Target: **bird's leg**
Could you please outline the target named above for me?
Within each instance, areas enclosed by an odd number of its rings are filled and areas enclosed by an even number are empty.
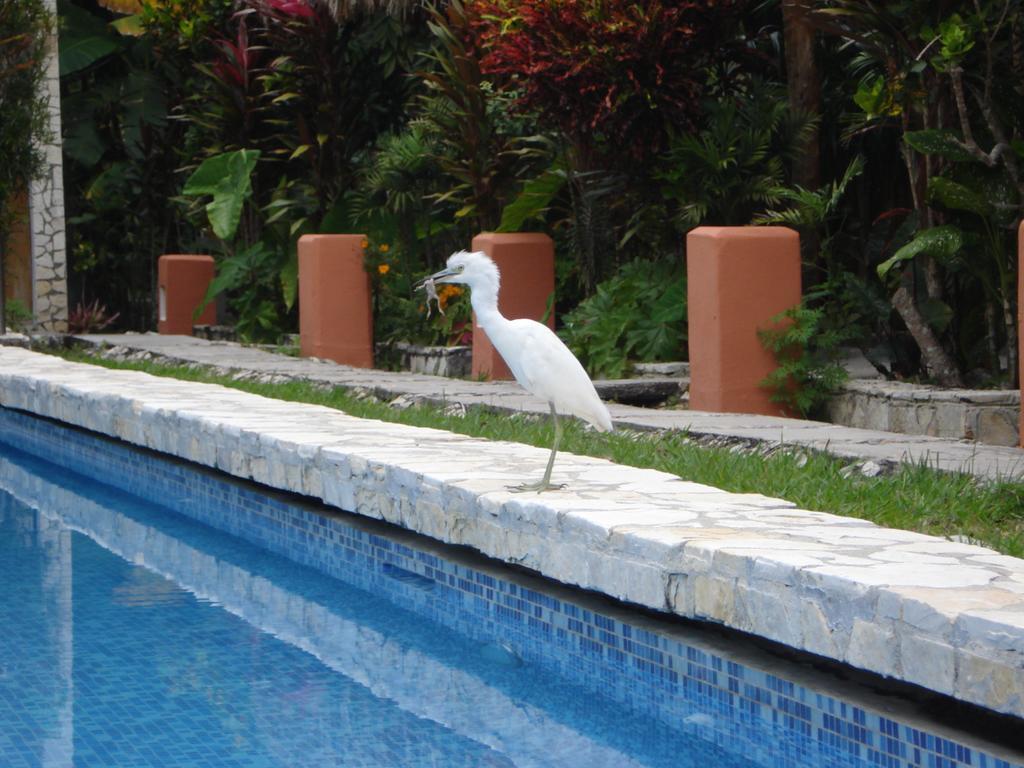
[[[562,436],[562,427],[553,403],[549,403],[550,410],[554,426],[554,441],[543,478],[537,482],[511,486],[507,489],[517,492],[535,491],[539,493],[545,490],[555,490],[565,488],[565,484],[551,484],[550,481],[555,458]]]

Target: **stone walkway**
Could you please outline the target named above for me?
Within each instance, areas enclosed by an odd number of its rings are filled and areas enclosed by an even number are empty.
[[[1024,718],[1024,561],[980,547],[794,507],[785,500],[722,491],[661,472],[618,465],[602,459],[565,454],[557,465],[557,478],[570,483],[566,489],[542,494],[510,494],[508,486],[539,474],[548,456],[545,449],[353,417],[325,407],[266,398],[233,389],[122,370],[107,371],[18,348],[0,347],[0,405],[51,418],[418,532],[445,543],[468,546],[488,556],[522,566],[553,579],[659,611],[721,624],[1009,714]],[[365,387],[376,374],[363,372]],[[217,346],[195,345],[216,354]]]
[[[864,469],[902,462],[921,462],[942,470],[967,472],[983,478],[1024,480],[1024,450],[1011,447],[989,446],[971,442],[859,429],[814,421],[754,415],[725,414],[683,410],[661,410],[609,403],[609,409],[616,426],[645,430],[675,429],[696,435],[730,440],[794,444],[840,457],[869,463]],[[548,415],[547,404],[529,395],[513,382],[479,382],[424,375],[353,368],[319,360],[296,358],[228,342],[208,341],[191,337],[148,334],[78,336],[79,341],[98,346],[109,345],[160,358],[165,362],[200,365],[301,379],[348,388],[363,388],[388,401],[402,396],[436,402],[478,405],[504,411],[519,411]]]

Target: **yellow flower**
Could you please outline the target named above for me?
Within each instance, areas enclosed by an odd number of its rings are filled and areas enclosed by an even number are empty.
[[[390,271],[390,267],[387,263],[383,263],[378,266],[378,273],[381,275],[386,275]]]
[[[451,284],[444,284],[438,292],[438,304],[442,310],[446,308],[450,300],[459,296],[463,293],[463,289],[460,286]]]
[[[369,241],[366,238],[362,239],[360,244],[362,249],[367,249],[369,245]]]
[[[385,243],[379,246],[379,251],[382,253],[387,253],[390,249],[389,245]]]

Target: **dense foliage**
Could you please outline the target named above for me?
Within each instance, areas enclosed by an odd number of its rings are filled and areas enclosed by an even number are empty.
[[[671,361],[684,359],[686,351],[686,335],[681,332],[686,320],[686,282],[681,265],[664,262],[635,261],[623,266],[616,275],[598,285],[596,292],[564,316],[563,338],[577,353],[581,361],[592,374],[608,378],[621,378],[627,373],[630,360],[657,361]]]
[[[1015,234],[1024,203],[1020,137],[1024,124],[1024,95],[1019,91],[1021,4],[1016,0],[978,0],[969,4],[912,0],[881,4],[860,0],[834,0],[816,5],[811,18],[823,32],[855,51],[839,89],[852,103],[843,138],[872,150],[881,137],[894,147],[888,157],[900,164],[904,181],[892,206],[871,211],[892,237],[881,250],[871,253],[869,283],[880,278],[897,320],[916,344],[921,372],[945,384],[1015,382],[1017,345],[1015,322]],[[891,350],[898,365],[907,366],[897,350]],[[896,230],[902,218],[908,226]]]
[[[15,196],[26,191],[29,182],[41,172],[43,159],[40,146],[48,136],[48,118],[47,103],[40,88],[45,72],[46,51],[53,21],[42,0],[6,0],[0,7],[0,121],[0,204],[0,333],[6,320],[20,319],[5,311],[3,290],[4,254],[13,222]]]
[[[410,285],[483,229],[547,231],[555,240],[559,312],[565,335],[594,371],[620,374],[635,359],[685,355],[684,235],[695,226],[773,223],[796,227],[802,234],[808,349],[827,348],[839,333],[889,375],[977,385],[1013,385],[1016,374],[1015,232],[1024,206],[1024,93],[1021,89],[1022,0],[759,2],[626,2],[622,0],[441,0],[428,6],[303,0],[141,0],[138,17],[116,15],[87,0],[69,0],[60,10],[74,56],[61,55],[74,297],[90,308],[97,298],[120,327],[151,328],[154,260],[162,252],[212,251],[220,261],[222,309],[247,337],[269,339],[296,328],[296,239],[307,231],[366,233],[379,340],[464,341],[463,329],[443,326]]]
[[[606,0],[602,2],[550,2],[546,0],[481,0],[472,4],[475,19],[473,29],[484,53],[480,65],[484,73],[506,77],[517,92],[517,106],[536,113],[547,126],[556,127],[581,152],[583,167],[650,159],[663,149],[671,131],[689,131],[696,127],[710,64],[728,40],[726,31],[743,4],[742,0],[713,0],[702,2],[631,2],[627,0]]]

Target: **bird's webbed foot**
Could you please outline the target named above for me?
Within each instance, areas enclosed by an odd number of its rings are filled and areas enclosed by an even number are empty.
[[[562,483],[550,483],[546,477],[539,481],[511,486],[506,486],[506,489],[514,493],[531,492],[540,493],[547,490],[558,490],[566,488],[566,484]]]

